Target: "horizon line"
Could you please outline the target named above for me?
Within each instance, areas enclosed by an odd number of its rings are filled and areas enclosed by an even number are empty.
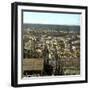
[[[76,25],[64,24],[49,24],[37,23],[22,23],[25,24],[33,24],[37,25],[35,24],[46,25],[59,25],[57,26],[62,25],[65,26],[63,25],[68,26],[79,26],[81,25]]]

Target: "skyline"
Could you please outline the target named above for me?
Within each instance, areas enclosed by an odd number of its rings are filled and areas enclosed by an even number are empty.
[[[80,14],[75,14],[61,13],[52,13],[38,12],[32,12],[27,11],[23,12],[23,23],[27,23],[30,24],[28,23],[32,24],[30,23],[35,24],[51,24],[64,25],[80,25]]]

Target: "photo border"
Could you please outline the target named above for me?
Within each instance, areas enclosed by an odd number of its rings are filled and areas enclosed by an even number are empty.
[[[11,4],[11,33],[12,31],[11,36],[12,34],[11,39],[11,85],[14,87],[30,86],[34,86],[49,85],[63,84],[67,84],[80,83],[87,83],[88,81],[88,66],[87,62],[88,63],[87,59],[88,55],[87,57],[88,52],[87,54],[88,50],[87,52],[88,46],[88,37],[87,39],[88,35],[87,37],[88,30],[87,32],[88,23],[87,22],[88,18],[87,14],[88,16],[88,7],[86,6],[80,6],[66,5],[62,5],[50,4],[34,3],[29,3],[19,2],[15,2]],[[85,10],[85,80],[75,81],[70,81],[58,82],[40,83],[24,84],[18,84],[18,6],[21,6],[19,5],[26,6],[33,6],[46,7],[61,8],[66,8],[77,9],[81,9]]]

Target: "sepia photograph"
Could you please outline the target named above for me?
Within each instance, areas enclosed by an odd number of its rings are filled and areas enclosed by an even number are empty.
[[[22,49],[23,54],[22,67],[22,77],[32,77],[49,76],[53,76],[75,75],[80,75],[80,18],[81,14],[76,14],[61,12],[63,13],[51,13],[39,12],[23,11],[23,15],[22,30],[22,38],[23,38],[22,42],[23,44]]]

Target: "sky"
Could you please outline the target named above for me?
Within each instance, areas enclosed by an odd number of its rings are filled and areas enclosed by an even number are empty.
[[[62,13],[50,13],[40,12],[36,12],[24,11],[23,14],[23,23],[27,23],[38,24],[50,24],[63,25],[80,25],[80,14],[76,14]]]

